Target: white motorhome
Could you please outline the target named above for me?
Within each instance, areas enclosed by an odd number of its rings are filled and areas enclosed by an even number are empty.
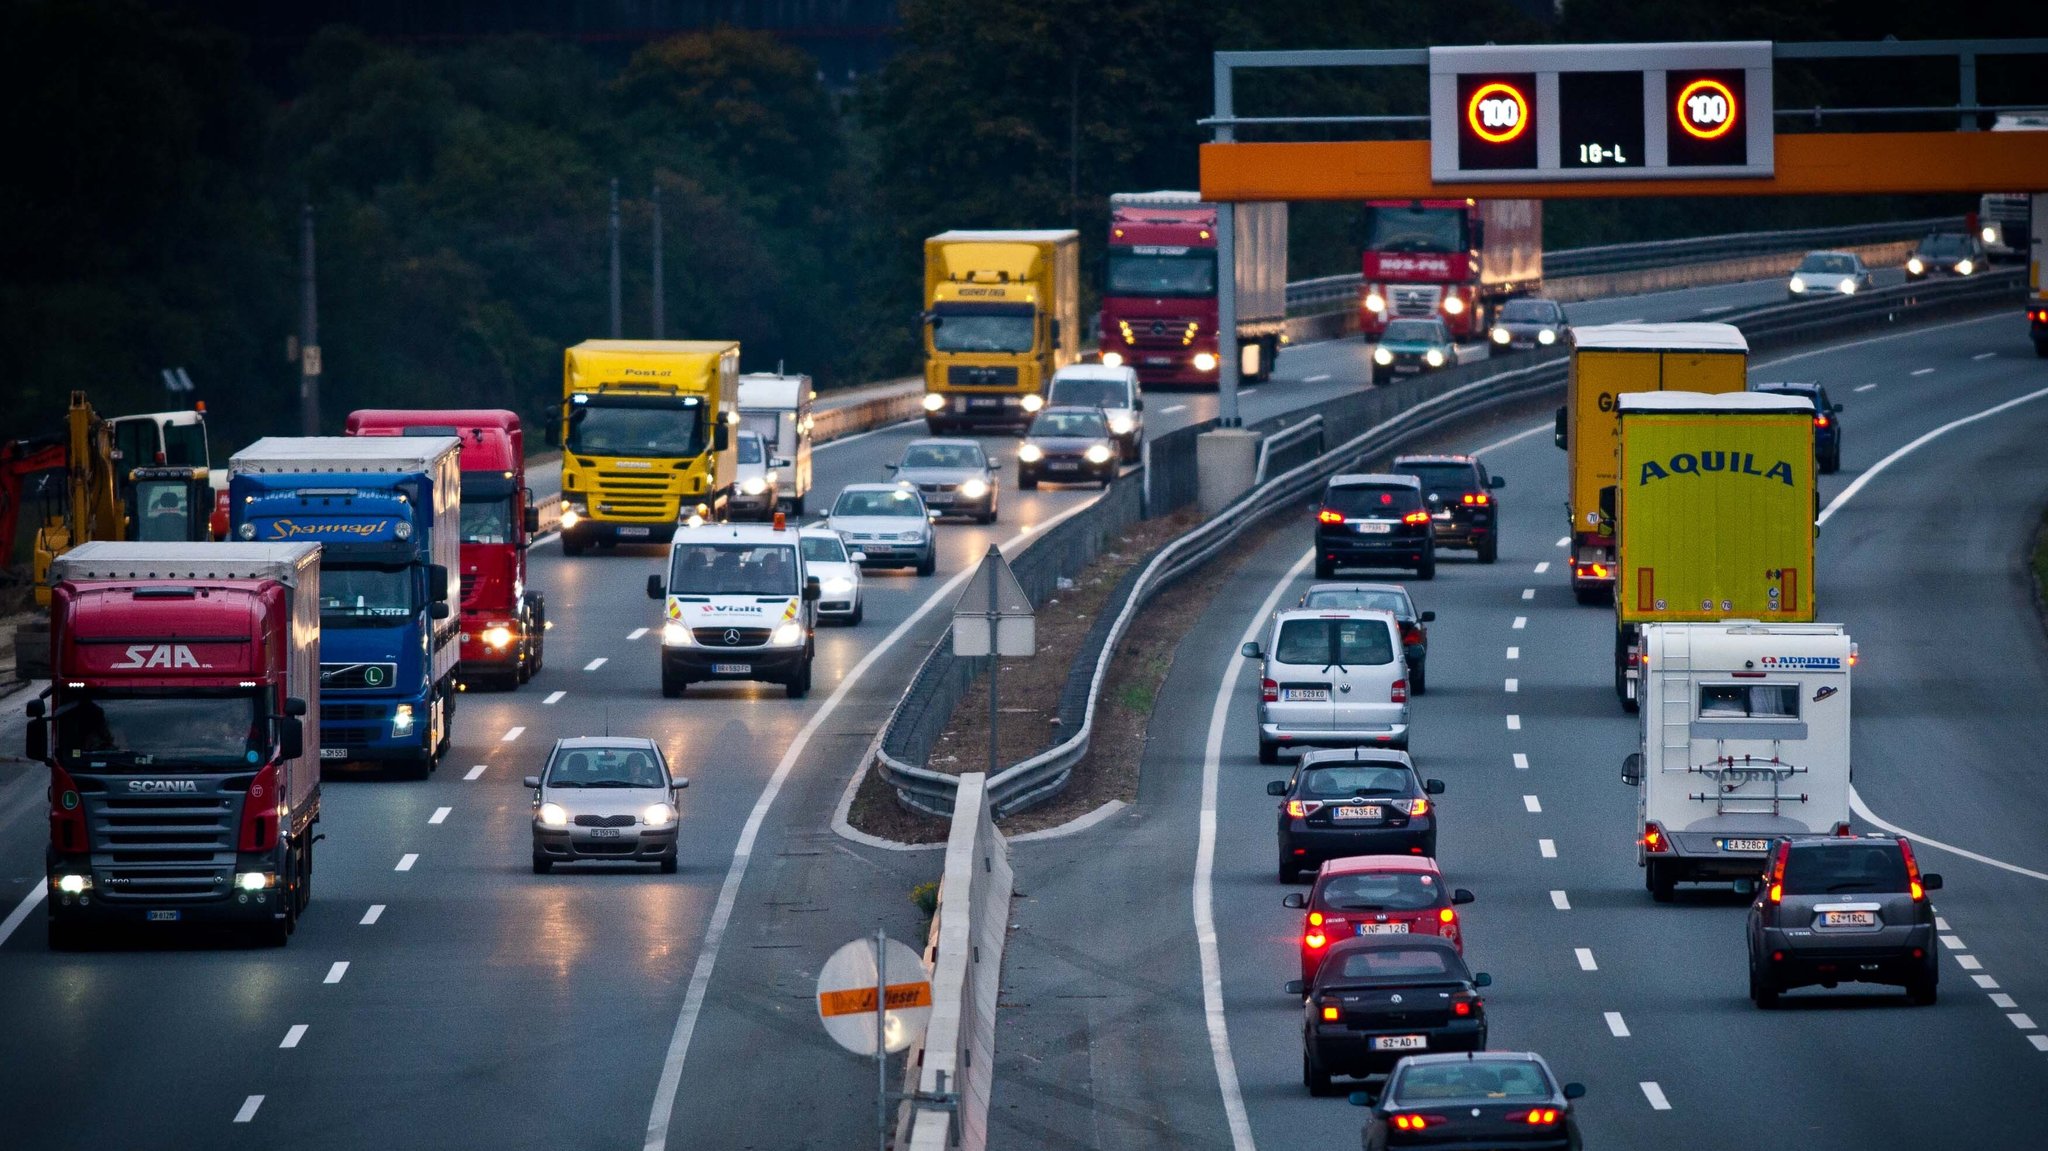
[[[758,431],[767,450],[766,470],[775,474],[772,483],[762,476],[767,487],[775,489],[781,508],[798,517],[804,514],[806,496],[812,485],[813,385],[809,375],[754,373],[738,376],[738,409],[740,429]]]
[[[1851,673],[1857,649],[1841,624],[1714,622],[1644,626],[1641,750],[1624,761],[1623,781],[1638,787],[1637,854],[1650,893],[1660,902],[1671,899],[1676,882],[1747,880],[1761,874],[1772,841],[1780,836],[1849,835]]]

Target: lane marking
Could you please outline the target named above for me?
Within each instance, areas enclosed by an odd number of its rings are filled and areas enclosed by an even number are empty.
[[[2048,388],[2041,388],[1970,415],[1943,424],[1925,433],[1887,455],[1860,475],[1832,500],[1817,519],[1817,525],[1824,525],[1831,516],[1857,494],[1874,478],[1895,462],[1935,439],[1954,429],[1992,416],[2017,406],[2048,395]],[[2041,878],[2048,879],[2039,873],[2029,873]]]
[[[1518,660],[1520,657],[1520,648],[1517,646],[1511,646],[1506,649],[1506,654],[1505,658],[1509,660]]]
[[[1953,957],[1960,966],[1967,970],[1981,970],[1982,964],[1978,958],[1969,954],[1961,954]]]
[[[448,815],[452,813],[452,807],[447,806],[443,806],[436,809],[427,822],[431,825],[438,825],[444,822]]]
[[[1989,998],[1993,1005],[2002,1009],[2012,1009],[2017,1007],[2016,1001],[2008,994],[2000,992],[1991,994]]]
[[[1734,310],[1734,305],[1715,305],[1701,308],[1699,314],[1706,315],[1714,315],[1723,313]]]
[[[1618,324],[1634,324],[1644,322],[1644,318],[1640,317],[1636,317],[1614,322]]]
[[[1554,423],[1547,421],[1481,447],[1467,454],[1479,455],[1489,453],[1513,444],[1547,430],[1554,430]]]
[[[308,1030],[308,1024],[294,1024],[288,1030],[278,1048],[287,1049],[296,1048]]]
[[[1908,838],[1919,844],[1966,858],[1992,867],[2048,882],[2048,873],[2005,862],[2001,860],[1911,832],[1876,815],[1861,799],[1855,788],[1852,784],[1849,792],[1852,811],[1859,817],[1888,833]]]
[[[1916,377],[1922,376],[1933,373],[1936,369],[1932,368],[1922,368],[1911,372],[1910,375]]]
[[[587,672],[596,671],[608,661],[608,657],[597,657],[584,666],[583,670]]]
[[[1953,950],[1967,950],[1966,946],[1957,935],[1944,935],[1939,938],[1943,944]]]
[[[1535,589],[1532,588],[1522,589],[1521,599],[1525,601],[1533,600],[1535,596]]]
[[[411,870],[419,857],[417,853],[405,853],[395,866],[395,871],[406,872]]]
[[[1539,840],[1539,852],[1542,857],[1548,859],[1557,859],[1557,851],[1554,839],[1544,838]]]
[[[1521,630],[1526,629],[1527,617],[1523,616],[1515,616],[1511,626],[1515,630]]]
[[[2022,1030],[2035,1030],[2036,1026],[2029,1015],[2022,1013],[2010,1013],[2006,1016],[2016,1027]]]
[[[1662,1111],[1669,1111],[1671,1107],[1663,1091],[1656,1081],[1642,1081],[1639,1085],[1653,1110]]]
[[[627,639],[630,641],[636,641],[644,636],[648,633],[649,629],[645,627],[641,627],[635,629],[628,634]]]
[[[1241,388],[1237,391],[1240,396],[1247,396],[1255,394],[1259,390],[1255,387],[1253,388]]]
[[[1511,714],[1506,717],[1508,730],[1520,730],[1521,726],[1521,717],[1517,714]]]
[[[1513,766],[1519,770],[1527,770],[1529,766],[1528,756],[1525,753],[1517,752],[1513,754]]]
[[[2027,1036],[2030,1042],[2035,1048],[2038,1051],[2048,1052],[2048,1035],[2037,1034]]]
[[[508,730],[502,738],[500,742],[515,742],[523,733],[526,730],[524,726],[514,726]]]
[[[234,1117],[233,1122],[239,1124],[246,1124],[253,1120],[265,1097],[264,1095],[258,1094],[248,1096]]]
[[[1599,970],[1592,951],[1589,947],[1574,948],[1577,961],[1582,971],[1592,972]]]
[[[1852,391],[1856,392],[1865,392],[1879,387],[1876,383],[1869,383],[1855,387]]]
[[[1505,680],[1505,692],[1510,693],[1518,693],[1519,689],[1519,679],[1511,677]]]
[[[1751,368],[1771,368],[1811,357],[1834,354],[1841,351],[1885,341],[1923,336],[1931,332],[1991,322],[2011,323],[2009,315],[2004,312],[1932,325],[1918,326],[1849,342],[1831,344],[1753,364]]]
[[[1524,794],[1523,799],[1526,812],[1531,813],[1541,813],[1542,809],[1538,795],[1531,794]]]
[[[858,441],[871,436],[904,428],[925,422],[921,414],[911,418],[849,435],[836,438],[814,446],[813,452],[825,450]]]
[[[1549,569],[1550,565],[1549,561],[1543,561],[1536,564],[1534,568],[1534,574],[1545,574]]]
[[[1630,1032],[1620,1012],[1610,1011],[1604,1013],[1604,1019],[1612,1035],[1617,1038],[1625,1038],[1630,1036]]]
[[[1331,378],[1331,373],[1321,373],[1304,377],[1304,383],[1315,383],[1324,381]]]
[[[1173,414],[1187,409],[1188,405],[1184,404],[1176,404],[1163,409],[1160,414]]]
[[[1556,543],[1555,546],[1562,549],[1568,547],[1570,541],[1568,536],[1564,538],[1560,538]]]
[[[327,984],[337,984],[341,982],[350,965],[349,961],[334,961],[322,983]]]
[[[1995,978],[1987,974],[1979,974],[1971,976],[1980,989],[1994,989],[2000,987]]]
[[[34,909],[47,897],[47,882],[39,878],[34,881],[34,885],[0,925],[0,945],[4,945],[6,941]]]
[[[1970,357],[1974,361],[1983,361],[1994,357],[1998,355],[1996,350],[1977,354]]]
[[[549,694],[543,701],[544,705],[552,705],[556,703],[567,694],[565,690],[558,690]]]
[[[485,772],[488,765],[482,764],[478,764],[473,766],[464,776],[464,781],[473,781],[479,779]]]
[[[1945,933],[1950,931],[1951,929],[1944,917],[1937,916],[1935,920],[1936,931]]]
[[[1554,908],[1561,911],[1570,911],[1570,904],[1566,892],[1562,890],[1551,890],[1550,895]]]
[[[358,924],[363,926],[373,925],[378,921],[385,909],[385,904],[372,904],[368,908]]]
[[[644,1151],[665,1151],[684,1065],[712,974],[761,830],[774,803],[814,735],[848,697],[867,671],[942,603],[948,604],[977,569],[969,566],[947,579],[850,669],[791,740],[755,802],[742,829],[701,944],[693,971],[664,1057],[645,1132]],[[1021,529],[998,547],[1006,547],[1043,534],[1094,504],[1092,499],[1080,502],[1037,525]]]

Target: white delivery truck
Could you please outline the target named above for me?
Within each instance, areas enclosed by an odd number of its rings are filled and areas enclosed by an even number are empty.
[[[796,517],[804,514],[806,496],[812,485],[812,442],[814,389],[809,375],[750,373],[738,377],[738,410],[741,429],[759,432],[766,449],[765,469],[775,477],[767,486],[775,489],[780,507]]]
[[[1641,750],[1624,761],[1623,781],[1639,788],[1636,840],[1646,886],[1658,902],[1670,900],[1676,882],[1751,880],[1761,873],[1775,837],[1850,834],[1850,680],[1857,649],[1841,624],[1773,623],[1734,620],[1709,623],[1652,623],[1642,628]]]

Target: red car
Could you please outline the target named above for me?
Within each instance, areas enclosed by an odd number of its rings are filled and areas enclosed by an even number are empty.
[[[1312,980],[1331,944],[1346,937],[1382,934],[1425,934],[1447,938],[1462,952],[1462,935],[1455,906],[1473,902],[1474,896],[1469,890],[1447,888],[1434,859],[1412,856],[1378,855],[1341,858],[1324,862],[1309,894],[1292,893],[1284,897],[1283,906],[1304,910],[1300,950],[1303,980]]]

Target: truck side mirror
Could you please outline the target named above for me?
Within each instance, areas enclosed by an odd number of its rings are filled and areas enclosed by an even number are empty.
[[[538,508],[530,505],[524,509],[523,518],[523,527],[526,534],[530,536],[540,532],[540,518]]]
[[[818,577],[807,577],[802,590],[802,600],[807,603],[815,603],[821,598],[821,586]]]
[[[292,717],[304,716],[307,712],[307,705],[304,699],[296,697],[288,697],[284,702],[283,714]]]
[[[429,599],[438,603],[445,603],[449,596],[450,586],[449,572],[446,566],[436,564],[428,566],[429,590]]]
[[[1057,348],[1061,339],[1061,320],[1054,318],[1049,321],[1049,343]]]
[[[29,708],[30,722],[26,725],[24,753],[27,759],[37,762],[42,762],[48,760],[48,726],[46,721],[41,718],[41,701],[30,701]]]
[[[647,579],[646,592],[649,599],[660,601],[664,598],[665,593],[663,578],[660,574],[650,574]]]
[[[1638,751],[1627,756],[1623,762],[1621,776],[1623,782],[1630,786],[1639,786],[1641,781],[1643,757]]]
[[[729,450],[730,438],[728,426],[721,421],[715,429],[714,438],[714,450],[721,452]]]
[[[39,698],[30,700],[26,704],[25,713],[28,719],[34,720],[43,718],[45,714],[45,707],[43,701]]]
[[[1565,407],[1559,407],[1555,413],[1554,440],[1557,447],[1563,450],[1567,445],[1567,413]]]
[[[543,437],[545,442],[548,446],[558,448],[562,446],[562,437],[560,427],[551,419],[543,424]]]
[[[299,717],[288,715],[282,719],[280,729],[280,752],[284,759],[296,759],[304,756],[304,729],[303,722]]]
[[[440,620],[450,618],[453,613],[451,606],[444,599],[430,604],[430,618]]]

